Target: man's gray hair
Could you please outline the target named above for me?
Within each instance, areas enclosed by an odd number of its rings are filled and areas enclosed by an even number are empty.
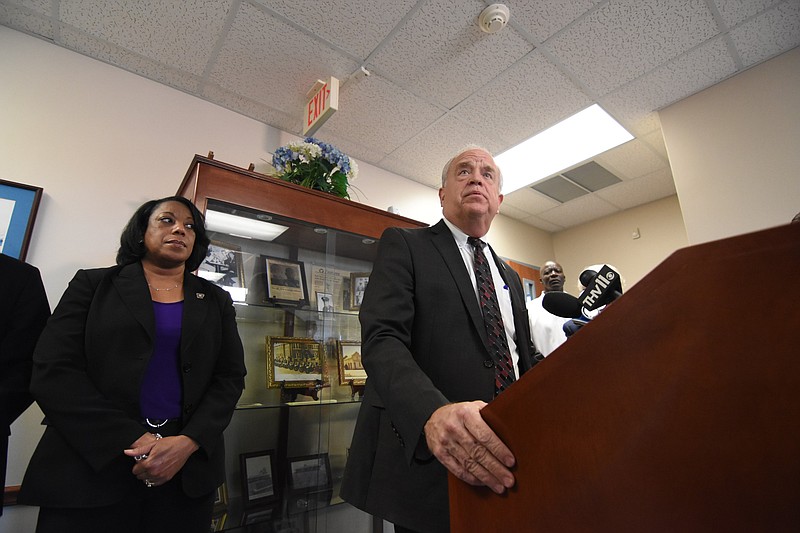
[[[491,155],[491,152],[482,146],[474,144],[469,144],[464,147],[449,160],[447,162],[444,166],[441,177],[441,187],[444,187],[449,170],[454,160],[466,152],[472,150],[481,150]],[[497,167],[499,179],[499,183],[498,190],[502,190],[503,178],[500,168],[495,164]]]

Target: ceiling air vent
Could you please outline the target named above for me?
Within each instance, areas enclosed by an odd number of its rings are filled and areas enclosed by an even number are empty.
[[[531,188],[557,201],[564,203],[579,197],[599,190],[622,181],[622,180],[595,162],[591,161],[585,164],[535,184]]]

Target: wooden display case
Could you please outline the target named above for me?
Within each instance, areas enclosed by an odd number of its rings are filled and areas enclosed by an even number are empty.
[[[223,525],[218,527],[230,531],[249,531],[255,520],[263,520],[259,527],[268,532],[289,521],[307,531],[337,531],[337,524],[346,523],[349,531],[371,531],[372,519],[340,500],[339,489],[364,382],[341,377],[357,375],[360,356],[353,347],[343,352],[341,346],[359,346],[361,338],[358,317],[359,296],[368,280],[380,236],[387,227],[423,228],[426,224],[362,204],[292,184],[196,154],[177,192],[193,201],[205,215],[213,247],[197,273],[226,289],[233,297],[248,370],[244,392],[226,434],[226,493]],[[292,495],[289,472],[292,457],[325,457],[330,469],[330,499],[309,507],[301,516],[287,511]],[[271,477],[279,502],[270,501],[270,509],[253,508],[252,499],[242,496],[241,458],[260,454],[269,449],[275,465]],[[340,372],[343,357],[347,357],[348,373]]]

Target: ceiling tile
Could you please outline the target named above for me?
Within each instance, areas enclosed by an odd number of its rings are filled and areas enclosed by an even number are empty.
[[[161,0],[141,0],[133,3],[120,0],[83,0],[78,2],[60,2],[60,16],[62,21],[97,38],[157,61],[196,75],[202,75],[210,58],[213,48],[221,33],[231,4],[231,0],[186,0],[179,2],[165,2]]]
[[[453,113],[465,121],[480,124],[481,129],[509,146],[515,145],[592,104],[591,100],[568,78],[538,52],[534,51],[501,74],[494,80],[480,89],[453,109]]]
[[[715,21],[704,2],[675,2],[671,0],[615,0],[607,3],[555,37],[545,45],[593,94],[601,96],[691,49],[718,33]]]
[[[373,69],[406,89],[449,109],[493,79],[516,61],[532,50],[533,46],[509,28],[494,34],[483,33],[478,27],[477,18],[486,5],[477,0],[463,0],[459,2],[448,0],[431,0],[424,3],[376,53],[369,62],[367,68]]]
[[[443,111],[399,87],[378,75],[373,74],[369,76],[360,75],[352,78],[340,88],[339,110],[328,120],[324,127],[327,130],[352,139],[361,138],[363,144],[371,150],[387,155],[443,115]]]
[[[603,106],[622,122],[635,122],[646,116],[654,109],[660,109],[688,95],[693,94],[730,76],[736,72],[736,66],[723,38],[716,38],[655,69],[601,99]]]
[[[800,44],[800,3],[796,0],[789,0],[768,11],[764,14],[745,23],[730,32],[730,36],[746,68],[773,56],[781,51],[790,49]]]
[[[396,150],[381,162],[379,166],[408,178],[438,189],[441,183],[441,173],[444,166],[451,157],[467,146],[473,144],[480,144],[481,134],[474,123],[466,123],[451,115],[446,115]],[[496,153],[501,146],[497,141],[490,140],[483,143],[483,147],[491,153]],[[419,156],[425,154],[424,158]]]
[[[540,44],[595,6],[591,0],[552,0],[548,2],[524,0],[507,0],[503,2],[510,8],[510,21],[521,26],[526,31],[532,35]]]
[[[302,121],[298,114],[293,116],[258,102],[249,99],[210,83],[205,83],[199,96],[219,105],[247,116],[266,123],[287,132],[301,131]]]
[[[537,216],[530,216],[528,217],[520,218],[519,220],[527,224],[551,233],[560,231],[567,228],[564,226],[558,225],[543,219]]]
[[[70,27],[66,26],[60,32],[61,41],[65,47],[132,72],[163,84],[194,94],[199,86],[201,79],[184,71],[173,68],[99,39],[89,36],[82,32],[76,31]]]
[[[546,221],[564,228],[572,227],[599,218],[610,215],[620,210],[594,194],[589,194],[578,198],[546,212],[539,214],[538,217]]]
[[[0,4],[0,24],[6,25],[10,27],[49,39],[54,39],[55,35],[53,22],[49,18],[44,18],[38,14],[39,10],[35,13],[14,5],[10,5]]]
[[[677,194],[670,168],[665,168],[643,177],[634,180],[626,181],[594,193],[599,197],[621,209],[627,209]]]
[[[637,178],[649,174],[667,166],[667,161],[661,159],[657,153],[645,143],[636,138],[620,146],[603,153],[594,158],[600,164],[624,180]]]
[[[248,4],[242,4],[227,38],[219,53],[218,59],[210,76],[211,80],[226,89],[285,112],[301,116],[306,94],[313,86],[315,81],[330,76],[345,79],[359,67],[357,63],[344,57],[298,30]]]
[[[729,28],[734,26],[774,4],[782,0],[713,0],[725,25]]]
[[[328,0],[256,0],[261,4],[314,33],[319,37],[361,59],[366,59],[369,55],[418,2],[414,0],[394,0],[387,2]]]
[[[528,215],[540,213],[561,205],[557,201],[534,190],[529,187],[524,187],[504,196],[502,207],[509,206],[522,211]]]

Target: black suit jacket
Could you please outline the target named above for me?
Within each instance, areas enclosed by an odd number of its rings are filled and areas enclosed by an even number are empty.
[[[50,308],[38,268],[0,253],[0,425],[0,478],[5,481],[7,449],[11,423],[33,402],[29,391],[33,351],[39,336],[50,314]]]
[[[360,311],[362,331],[362,359],[368,378],[350,450],[341,492],[344,499],[365,511],[417,531],[449,531],[449,517],[446,469],[427,452],[422,433],[424,425],[434,411],[448,403],[477,400],[492,401],[494,394],[494,366],[489,352],[482,316],[472,283],[452,234],[443,220],[433,227],[413,230],[390,228],[384,232]],[[534,364],[522,286],[517,274],[491,252],[511,292],[521,374]]]
[[[139,414],[140,385],[153,350],[155,323],[153,306],[140,262],[128,266],[79,271],[70,283],[44,331],[35,350],[31,391],[45,414],[45,432],[27,468],[19,496],[20,503],[59,507],[93,507],[118,502],[140,482],[130,473],[134,461],[122,452],[144,433]],[[184,277],[184,297],[180,357],[183,398],[182,433],[194,439],[201,447],[189,459],[180,473],[185,494],[194,497],[210,493],[224,481],[224,450],[222,433],[229,422],[244,385],[245,370],[243,352],[230,295],[211,283],[188,273]]]

